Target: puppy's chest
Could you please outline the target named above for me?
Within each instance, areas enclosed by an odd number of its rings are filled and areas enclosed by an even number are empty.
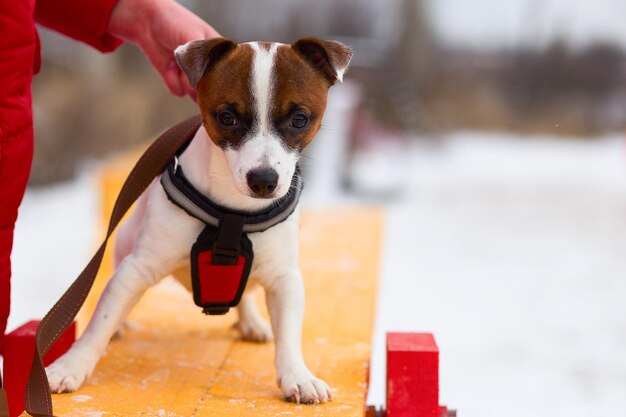
[[[273,231],[271,229],[263,233],[249,234],[250,239],[253,243],[254,251],[254,259],[252,267],[251,276],[259,283],[264,286],[270,283],[276,275],[280,275],[283,270],[291,268],[294,263],[297,263],[297,243],[297,228],[294,234],[279,230]],[[291,228],[288,224],[285,228]]]
[[[297,210],[283,222],[263,232],[257,233],[249,233],[248,237],[252,243],[254,256],[249,281],[251,285],[259,284],[263,286],[271,284],[275,276],[280,275],[286,270],[290,270],[297,266],[297,239],[299,210]],[[190,291],[192,292],[190,256],[185,259],[181,265],[172,272],[173,276]]]

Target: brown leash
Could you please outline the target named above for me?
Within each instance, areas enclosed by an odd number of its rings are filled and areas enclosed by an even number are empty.
[[[185,143],[191,139],[202,123],[201,115],[197,115],[186,120],[169,129],[156,139],[144,153],[136,164],[127,178],[117,198],[110,219],[106,236],[100,247],[86,267],[40,323],[36,333],[34,357],[28,380],[25,401],[25,406],[28,413],[37,417],[53,417],[51,394],[42,358],[49,349],[73,321],[91,289],[100,266],[109,238],[124,215],[155,178],[163,172],[167,163]]]
[[[0,417],[8,417],[9,415],[7,396],[2,384],[2,378],[0,375]]]

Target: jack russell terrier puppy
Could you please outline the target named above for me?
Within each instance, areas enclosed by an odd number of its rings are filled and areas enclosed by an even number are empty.
[[[225,38],[189,42],[177,48],[175,54],[178,63],[196,90],[203,123],[178,160],[190,183],[213,202],[233,210],[253,212],[268,208],[290,191],[301,152],[313,139],[320,127],[326,104],[328,88],[343,77],[352,55],[351,49],[338,42],[309,38],[301,39],[290,45],[260,42],[237,44]],[[171,203],[157,177],[140,198],[132,215],[120,228],[115,247],[115,272],[107,285],[85,332],[67,353],[46,369],[52,392],[71,392],[77,390],[94,369],[112,336],[121,326],[124,319],[146,290],[170,274],[190,289],[189,252],[205,224]],[[236,326],[246,341],[266,342],[275,337],[275,362],[278,385],[285,399],[301,403],[324,403],[332,398],[327,384],[312,374],[304,362],[301,350],[301,334],[304,311],[304,287],[298,265],[298,243],[299,211],[297,207],[285,220],[265,231],[248,234],[255,250],[250,282],[237,307],[238,319]],[[258,284],[264,287],[272,327],[261,317],[250,290]]]

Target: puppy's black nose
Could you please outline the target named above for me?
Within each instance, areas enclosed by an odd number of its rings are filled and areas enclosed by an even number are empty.
[[[260,169],[255,169],[248,172],[246,176],[249,188],[258,196],[263,197],[270,196],[275,190],[277,186],[279,177],[278,173],[273,168],[262,168]]]

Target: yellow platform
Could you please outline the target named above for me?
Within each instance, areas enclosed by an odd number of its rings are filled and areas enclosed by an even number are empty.
[[[167,279],[149,291],[130,315],[127,330],[122,338],[111,342],[107,354],[100,362],[90,380],[77,393],[53,395],[55,414],[59,416],[153,416],[166,417],[189,416],[233,417],[240,416],[363,416],[375,299],[381,229],[381,215],[376,209],[346,209],[327,211],[304,210],[300,237],[301,266],[305,280],[307,300],[303,339],[304,357],[310,369],[334,389],[334,401],[323,405],[301,405],[284,402],[276,385],[273,361],[273,343],[257,344],[240,341],[231,326],[236,318],[234,313],[218,317],[205,316],[193,303],[191,295],[174,281]],[[114,162],[104,170],[102,178],[104,216],[107,220],[118,190],[136,155],[131,155]],[[109,252],[91,295],[79,317],[79,328],[83,328],[112,269]]]

